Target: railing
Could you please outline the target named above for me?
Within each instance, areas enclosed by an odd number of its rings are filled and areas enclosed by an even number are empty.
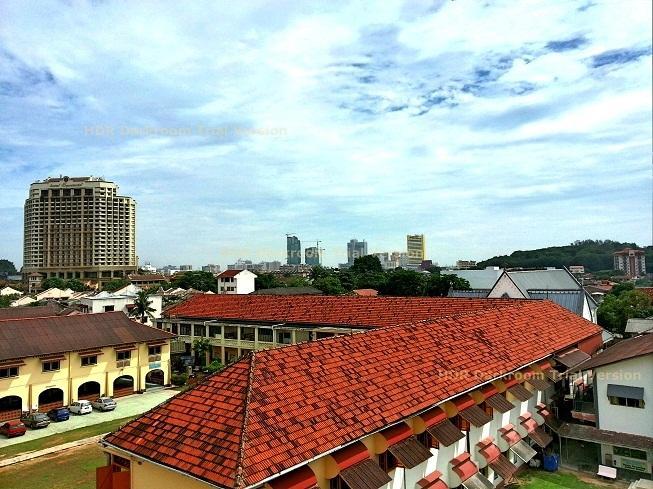
[[[129,367],[130,365],[130,359],[126,359],[128,360],[118,360],[116,363],[116,367],[119,368]]]
[[[148,355],[148,362],[153,362],[162,360],[161,359],[161,354],[155,354],[153,355]]]

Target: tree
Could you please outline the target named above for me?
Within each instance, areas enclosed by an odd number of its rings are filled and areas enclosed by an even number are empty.
[[[426,287],[426,279],[425,274],[419,273],[415,271],[398,268],[388,274],[388,280],[381,291],[383,295],[406,296],[424,296]]]
[[[174,287],[180,287],[186,289],[192,288],[196,290],[218,292],[217,279],[211,272],[197,271],[188,271],[190,272],[178,273],[172,277],[171,282]]]
[[[448,275],[449,274],[441,275],[432,274],[427,278],[426,291],[426,295],[443,297],[447,296],[451,289],[458,290],[470,290],[470,285],[467,280],[452,274]]]
[[[369,289],[382,290],[386,285],[388,281],[388,274],[384,272],[365,272],[367,273],[355,274],[355,288],[360,289]]]
[[[139,318],[144,325],[147,321],[147,318],[154,319],[153,313],[156,310],[149,305],[153,302],[149,299],[150,295],[146,290],[142,290],[138,292],[134,302],[134,307],[131,311],[129,316]]]
[[[83,291],[87,289],[86,285],[80,281],[76,279],[71,279],[66,282],[66,287],[74,291],[79,292]]]
[[[301,276],[290,276],[285,282],[286,286],[289,287],[307,287],[311,285],[307,279]]]
[[[108,282],[103,286],[103,290],[110,292],[114,292],[123,288],[132,283],[126,279],[122,278],[120,279],[115,279]]]
[[[17,273],[14,263],[6,259],[0,259],[0,275],[13,275]]]
[[[47,279],[46,279],[42,282],[41,287],[45,290],[52,288],[66,289],[66,281],[60,278],[56,277],[52,277]]]
[[[209,350],[211,346],[209,340],[206,338],[199,338],[194,340],[193,345],[193,349],[195,353],[195,364],[198,364],[202,367],[206,364],[206,354]]]
[[[631,282],[623,282],[616,285],[611,289],[610,294],[619,297],[622,293],[634,290],[635,288],[634,284]]]
[[[208,373],[213,373],[218,372],[224,369],[224,365],[218,360],[215,360],[206,366],[205,371]]]
[[[6,295],[0,296],[0,308],[5,308],[10,307],[11,303],[15,300],[21,296],[17,294],[12,294],[10,295]]]
[[[275,274],[269,273],[261,273],[256,277],[255,282],[255,290],[275,288],[280,287],[284,287],[285,285]]]
[[[365,273],[369,272],[373,273],[378,272],[382,273],[383,269],[380,261],[378,257],[373,255],[367,255],[355,259],[353,264],[350,269],[356,273]]]
[[[645,318],[653,315],[653,299],[645,293],[635,290],[623,290],[617,294],[610,293],[605,296],[597,311],[597,316],[598,324],[613,332],[623,334],[628,320],[632,318]]]
[[[346,291],[337,276],[326,276],[324,277],[318,278],[313,281],[313,286],[328,295],[343,295]]]

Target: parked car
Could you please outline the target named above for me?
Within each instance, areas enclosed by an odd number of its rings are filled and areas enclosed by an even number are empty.
[[[39,428],[45,428],[50,424],[50,420],[46,414],[37,412],[22,416],[20,420],[27,426],[34,429]]]
[[[117,406],[116,401],[110,397],[100,397],[90,402],[93,408],[97,409],[101,411],[109,411],[114,410]]]
[[[68,409],[63,407],[58,407],[60,408],[55,408],[47,412],[48,417],[53,421],[57,422],[64,421],[68,420],[70,416],[70,413]]]
[[[23,422],[18,420],[12,420],[0,425],[0,434],[2,434],[9,438],[25,435],[26,428]]]
[[[87,400],[81,400],[71,403],[68,410],[72,413],[82,415],[87,414],[92,412],[92,407],[91,403]]]

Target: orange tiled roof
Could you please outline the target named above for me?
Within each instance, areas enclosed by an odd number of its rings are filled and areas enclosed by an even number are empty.
[[[165,311],[167,317],[244,320],[356,326],[361,327],[380,327],[418,321],[478,310],[506,307],[521,299],[426,298],[396,297],[320,296],[276,296],[254,295],[198,295]]]
[[[599,327],[548,301],[514,301],[507,306],[407,325],[390,327],[273,349],[254,352],[188,391],[175,397],[107,436],[104,440],[109,444],[219,486],[231,488],[244,488],[261,482],[323,453],[354,441],[442,402],[482,383],[476,373],[482,372],[486,379],[499,377],[600,333]],[[394,310],[395,323],[404,319],[403,310]]]
[[[653,287],[638,287],[633,290],[635,290],[644,293],[653,299]]]

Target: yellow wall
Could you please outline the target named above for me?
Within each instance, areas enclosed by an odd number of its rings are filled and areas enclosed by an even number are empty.
[[[150,369],[150,363],[148,357],[148,347],[146,343],[141,343],[136,350],[132,350],[130,367],[117,368],[116,353],[113,347],[102,348],[102,355],[98,355],[98,364],[91,366],[81,366],[81,357],[75,352],[64,353],[65,359],[60,361],[60,370],[53,372],[42,372],[42,360],[36,357],[24,359],[25,365],[19,367],[19,377],[0,379],[0,397],[15,395],[22,398],[22,410],[38,409],[38,395],[48,388],[60,388],[63,392],[63,405],[68,405],[78,399],[78,387],[88,381],[97,381],[100,385],[100,393],[109,396],[113,395],[113,380],[123,375],[131,375],[134,379],[134,390],[145,390],[145,378]],[[170,383],[170,347],[169,343],[161,347],[161,359],[159,368],[164,372],[164,384]]]

